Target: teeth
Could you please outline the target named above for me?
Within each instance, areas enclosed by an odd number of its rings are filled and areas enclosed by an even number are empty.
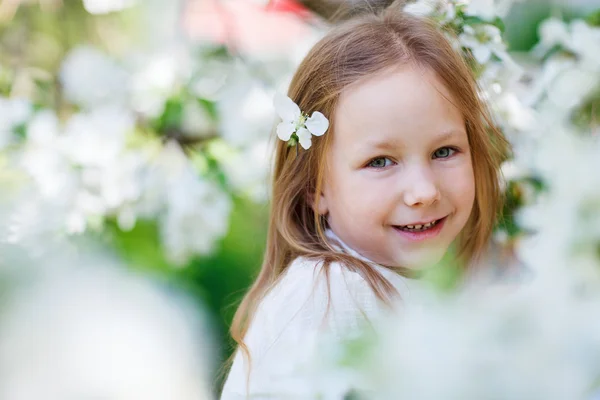
[[[410,230],[424,230],[430,228],[435,225],[437,221],[432,221],[432,222],[425,224],[413,225],[409,225],[401,226],[401,229]]]

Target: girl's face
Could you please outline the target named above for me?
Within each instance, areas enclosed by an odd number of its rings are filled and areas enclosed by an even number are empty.
[[[468,139],[463,118],[459,110],[448,100],[453,98],[433,71],[407,65],[364,80],[346,89],[341,95],[334,118],[335,133],[327,156],[327,168],[318,212],[326,215],[330,227],[346,244],[370,260],[391,267],[419,268],[439,261],[467,222],[474,204],[475,190],[474,176]]]

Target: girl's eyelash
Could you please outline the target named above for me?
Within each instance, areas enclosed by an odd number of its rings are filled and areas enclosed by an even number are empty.
[[[389,166],[395,162],[389,157],[383,156],[379,156],[373,158],[366,163],[365,168],[379,169],[383,169]],[[452,146],[443,146],[434,151],[431,158],[438,159],[446,159],[451,157],[460,151],[460,149],[456,147]],[[448,149],[452,153],[445,157],[435,157],[435,154],[439,151],[444,149]],[[386,162],[381,166],[374,166],[373,163],[381,160],[385,160],[390,162],[390,165]]]
[[[434,159],[439,158],[444,159],[452,157],[452,156],[460,151],[457,147],[451,146],[444,146],[439,148],[433,152],[432,156]],[[453,152],[453,153],[445,157],[435,157],[435,154],[442,149],[448,149]]]
[[[383,160],[391,162],[389,163],[394,163],[394,161],[389,157],[383,156],[379,156],[371,159],[365,166],[366,168],[377,169],[383,169],[389,166],[387,162],[382,166],[375,166],[372,164],[376,161]]]

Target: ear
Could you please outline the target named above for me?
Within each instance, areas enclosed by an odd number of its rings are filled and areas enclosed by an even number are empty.
[[[313,209],[317,214],[322,215],[326,215],[328,212],[328,205],[327,198],[324,194],[323,192],[322,192],[318,194],[318,198],[315,193],[311,194],[310,199],[310,203]]]

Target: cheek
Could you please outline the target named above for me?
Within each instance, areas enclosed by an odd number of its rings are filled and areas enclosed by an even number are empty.
[[[441,179],[443,191],[446,195],[452,198],[457,204],[471,208],[473,204],[475,196],[475,185],[474,174],[471,162],[465,162],[465,163],[445,171]]]
[[[384,206],[385,200],[385,185],[376,179],[370,179],[357,173],[353,176],[351,175],[339,176],[335,184],[330,186],[328,194],[330,200],[330,211],[343,219],[352,219],[356,220],[369,219],[373,219]]]

